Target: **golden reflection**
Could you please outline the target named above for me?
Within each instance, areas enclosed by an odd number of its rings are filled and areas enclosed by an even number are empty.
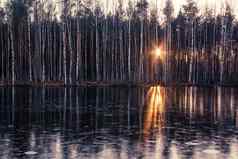
[[[230,145],[230,152],[228,156],[229,159],[237,159],[238,153],[238,148],[237,150],[238,146],[238,140],[236,139],[232,139]]]
[[[236,123],[236,128],[238,128],[238,109],[237,107],[236,114],[236,122],[235,125]]]
[[[170,158],[173,159],[181,159],[182,157],[182,155],[180,151],[179,150],[179,149],[176,144],[172,143],[170,149]]]
[[[144,128],[143,130],[146,137],[152,129],[161,129],[164,123],[165,102],[165,89],[159,86],[155,86],[150,88],[147,94],[146,102],[146,109],[144,123]]]
[[[62,134],[58,133],[54,136],[52,137],[56,139],[55,140],[51,142],[51,146],[50,148],[52,152],[52,157],[57,159],[61,159],[63,158],[63,154],[62,149],[63,149],[62,145],[63,143],[60,137],[61,135]]]
[[[78,145],[74,144],[73,145],[69,145],[69,158],[73,158],[71,159],[76,158],[78,157]]]

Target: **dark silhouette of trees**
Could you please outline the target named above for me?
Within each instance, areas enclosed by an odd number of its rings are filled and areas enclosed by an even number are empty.
[[[238,43],[238,24],[232,11],[231,7],[227,4],[217,16],[212,9],[208,9],[201,15],[199,15],[199,9],[194,0],[188,0],[182,7],[177,15],[174,14],[174,8],[171,0],[166,0],[163,12],[165,18],[163,22],[159,21],[160,15],[156,7],[149,10],[149,3],[145,0],[141,0],[135,4],[130,0],[125,11],[121,0],[118,1],[118,6],[114,12],[112,11],[106,14],[101,7],[99,1],[84,0],[80,1],[72,0],[66,0],[62,1],[62,10],[56,9],[56,4],[48,1],[30,0],[12,0],[8,2],[6,7],[0,9],[0,72],[1,84],[5,85],[9,84],[13,85],[18,84],[53,84],[76,85],[90,82],[119,84],[122,83],[126,84],[151,83],[161,82],[168,84],[175,83],[198,84],[236,84],[238,77],[237,59]],[[155,58],[154,50],[162,46],[165,58]]]
[[[167,53],[165,58],[164,75],[164,82],[169,82],[171,79],[171,65],[172,63],[171,58],[173,55],[171,54],[172,40],[172,23],[174,10],[173,5],[171,0],[166,0],[165,7],[163,10],[163,12],[165,16],[165,24],[164,35],[164,39],[165,49]]]

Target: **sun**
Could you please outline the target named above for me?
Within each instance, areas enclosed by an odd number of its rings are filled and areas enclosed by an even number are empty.
[[[160,48],[156,48],[155,51],[155,55],[159,58],[163,57],[162,56],[162,50]]]
[[[153,51],[152,52],[153,55],[155,59],[161,59],[162,61],[164,53],[162,47],[155,47]]]

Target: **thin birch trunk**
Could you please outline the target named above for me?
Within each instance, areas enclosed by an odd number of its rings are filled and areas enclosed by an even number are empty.
[[[28,16],[28,43],[29,41],[28,46],[28,54],[29,68],[29,81],[32,82],[32,63],[31,48],[31,25],[30,16]]]
[[[12,81],[12,85],[15,85],[15,53],[14,46],[13,31],[13,26],[14,25],[10,24],[10,34],[11,48],[11,71]]]
[[[129,18],[129,28],[128,32],[129,36],[128,43],[128,80],[131,81],[131,15]]]
[[[96,14],[96,51],[95,49],[96,55],[96,79],[98,82],[101,78],[100,77],[100,68],[99,61],[100,63],[99,54],[100,50],[99,49],[99,37],[98,33],[99,35],[98,30],[98,18]]]
[[[81,77],[80,77],[82,73],[81,72],[82,59],[81,48],[81,36],[79,22],[79,18],[77,21],[77,53],[76,57],[77,55],[76,60],[76,79],[79,83],[81,81]]]
[[[139,81],[142,82],[143,78],[143,72],[144,74],[143,69],[143,43],[144,39],[143,38],[144,26],[142,18],[140,24],[141,25],[140,36],[140,49],[139,64]]]
[[[45,23],[43,23],[42,39],[42,53],[41,51],[42,55],[42,80],[43,84],[42,82],[43,86],[45,83],[45,78],[46,80],[45,75],[45,52],[46,48],[45,50],[46,40],[45,42],[46,38],[45,39],[46,35],[46,32],[45,34],[46,30]]]
[[[67,85],[67,73],[66,66],[67,62],[66,59],[67,61],[66,56],[66,40],[67,42],[66,37],[66,23],[64,20],[63,29],[63,70],[64,74],[63,72],[64,76],[64,84]]]
[[[71,20],[69,20],[69,23],[67,29],[68,27],[68,34],[69,48],[70,58],[69,56],[70,61],[69,72],[69,83],[71,86],[72,82],[72,71],[73,67],[72,69],[73,63],[73,56],[72,41],[71,26]]]

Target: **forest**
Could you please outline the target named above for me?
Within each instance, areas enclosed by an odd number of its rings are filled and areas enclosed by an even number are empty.
[[[55,12],[57,3],[39,0],[9,0],[4,7],[0,8],[0,85],[32,85],[36,84],[45,85],[78,85],[91,83],[100,84],[173,84],[206,85],[236,85],[238,81],[238,22],[232,9],[228,3],[216,13],[215,9],[206,8],[203,14],[194,0],[188,0],[180,9],[179,14],[174,14],[173,0],[166,0],[162,13],[155,8],[149,8],[149,3],[145,0],[135,2],[129,1],[125,10],[122,0],[118,0],[118,4],[114,12],[105,13],[99,2],[90,0],[64,0],[60,2],[61,8],[60,13]]]

